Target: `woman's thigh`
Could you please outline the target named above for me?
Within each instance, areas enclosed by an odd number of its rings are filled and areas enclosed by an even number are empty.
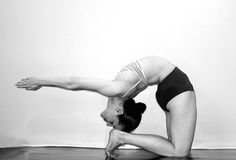
[[[195,93],[192,91],[187,91],[180,94],[175,97],[167,104],[167,108],[170,112],[170,128],[171,138],[172,142],[177,150],[185,151],[189,151],[191,147],[193,141],[196,124],[197,114]]]

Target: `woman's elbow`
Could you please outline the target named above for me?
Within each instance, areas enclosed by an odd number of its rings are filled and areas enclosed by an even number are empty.
[[[100,93],[108,97],[118,97],[122,95],[122,91],[121,88],[110,86],[111,87],[102,88],[104,89],[100,90]]]
[[[70,76],[65,84],[67,85],[65,85],[68,90],[76,91],[79,90],[79,85],[78,87],[79,82],[78,84],[78,78],[76,77],[71,76],[71,78]]]

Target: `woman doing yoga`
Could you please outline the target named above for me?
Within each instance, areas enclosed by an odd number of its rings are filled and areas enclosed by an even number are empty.
[[[193,87],[185,73],[184,73],[177,67],[164,58],[153,56],[149,56],[133,62],[123,68],[122,68],[113,81],[106,80],[80,77],[52,77],[46,78],[32,77],[23,79],[15,85],[19,88],[24,88],[27,90],[37,90],[44,86],[51,87],[57,87],[69,90],[77,91],[84,90],[96,92],[107,97],[108,97],[107,107],[101,114],[101,116],[107,124],[109,126],[115,128],[110,131],[108,144],[105,152],[108,157],[112,157],[115,150],[122,145],[127,144],[133,145],[162,156],[175,157],[186,157],[190,152],[194,136],[197,114],[195,93]],[[146,110],[146,105],[142,103],[137,103],[132,99],[149,86],[152,86],[157,84],[156,100],[165,113],[166,119],[167,138],[158,135],[142,134],[138,134],[130,133],[140,124],[142,113]]]

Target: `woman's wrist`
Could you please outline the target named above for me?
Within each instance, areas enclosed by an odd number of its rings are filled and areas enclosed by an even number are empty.
[[[54,82],[48,78],[41,78],[37,77],[37,81],[36,79],[37,83],[41,86],[56,86],[55,82]]]
[[[42,78],[37,78],[37,83],[41,86],[48,86],[49,84],[50,83],[46,80]]]

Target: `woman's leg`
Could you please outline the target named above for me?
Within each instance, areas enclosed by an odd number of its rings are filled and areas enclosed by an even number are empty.
[[[195,92],[191,91],[187,91],[179,95],[174,98],[168,103],[167,108],[170,112],[171,122],[171,140],[175,147],[175,151],[178,153],[184,152],[183,153],[187,152],[189,153],[191,148],[194,136],[195,130],[196,125],[197,115],[196,101]]]
[[[171,141],[171,120],[170,117],[171,119],[170,114],[169,112],[165,112],[166,118],[166,128],[168,139],[169,140]]]
[[[170,101],[167,106],[170,112],[170,131],[171,141],[165,138],[157,135],[137,134],[127,133],[117,130],[112,130],[110,133],[110,138],[105,152],[109,155],[110,154],[123,143],[132,145],[140,147],[146,150],[160,155],[173,157],[181,157],[186,156],[189,154],[193,140],[196,122],[196,105],[195,96],[194,92],[189,91],[181,94],[177,96]]]

